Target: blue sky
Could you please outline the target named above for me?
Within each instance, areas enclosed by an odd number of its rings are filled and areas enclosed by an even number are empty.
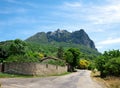
[[[104,50],[120,49],[120,0],[71,0],[0,0],[0,41],[2,41],[14,39],[19,38],[24,40],[25,39],[38,32],[45,31],[43,32],[54,31],[58,29],[65,29],[71,32],[74,31],[81,29],[84,29],[90,37],[95,43],[97,49],[101,52],[106,51]]]

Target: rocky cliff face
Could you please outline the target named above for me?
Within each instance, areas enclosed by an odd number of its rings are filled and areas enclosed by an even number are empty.
[[[43,43],[58,42],[62,42],[71,43],[80,44],[86,46],[95,50],[96,50],[94,43],[89,37],[86,32],[82,29],[81,29],[77,31],[71,32],[73,33],[66,31],[68,30],[61,30],[59,29],[53,32],[46,32],[48,33],[41,32],[34,35],[28,38],[26,41],[31,42],[39,43]]]
[[[84,45],[93,49],[95,49],[95,44],[94,43],[89,37],[86,32],[82,29],[81,30],[73,32],[71,35],[72,41],[73,43],[80,44]]]

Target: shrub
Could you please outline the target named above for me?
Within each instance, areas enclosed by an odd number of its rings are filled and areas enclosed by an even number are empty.
[[[44,54],[42,53],[38,53],[38,57],[41,59],[44,58]]]
[[[105,71],[106,75],[116,76],[120,76],[120,57],[116,58],[115,58],[108,60],[110,61],[106,63],[105,66]]]
[[[92,70],[96,69],[95,63],[94,62],[90,62],[88,68],[88,70]]]
[[[31,57],[27,55],[15,55],[17,56],[13,56],[7,57],[9,58],[5,61],[8,62],[39,62],[39,59],[34,57]]]
[[[88,69],[88,67],[90,63],[88,60],[82,59],[81,59],[79,63],[81,64],[79,64],[81,69]]]
[[[105,77],[106,75],[104,69],[105,71],[105,63],[107,62],[105,57],[103,56],[99,56],[96,60],[96,66],[98,70],[99,70],[101,74],[100,75],[101,77]]]
[[[118,50],[114,50],[112,51],[108,51],[110,52],[105,51],[103,55],[99,57],[96,61],[96,64],[97,68],[100,72],[101,73],[101,77],[112,76],[120,76],[120,67],[119,69],[120,65],[120,51]]]
[[[65,66],[65,62],[62,60],[50,60],[46,62],[44,62],[42,63],[49,64],[61,66]]]

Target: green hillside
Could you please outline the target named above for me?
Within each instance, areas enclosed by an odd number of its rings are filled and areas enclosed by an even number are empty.
[[[80,51],[81,52],[85,55],[84,56],[91,59],[99,55],[100,55],[100,54],[95,47],[95,46],[94,42],[90,39],[86,32],[82,29],[81,29],[77,31],[71,32],[66,31],[68,30],[61,30],[59,29],[53,32],[46,32],[48,33],[43,32],[39,32],[32,36],[26,39],[25,41],[29,43],[30,47],[33,51],[37,51],[44,52],[46,55],[55,56],[59,47],[61,47],[65,50],[69,49],[70,48],[78,48]]]
[[[28,42],[29,44],[29,48],[31,48],[31,50],[45,53],[47,55],[52,56],[56,56],[57,52],[59,47],[62,47],[64,50],[65,51],[70,48],[78,48],[80,51],[81,52],[85,55],[83,56],[90,59],[95,59],[93,58],[97,56],[101,54],[99,52],[95,50],[90,48],[83,45],[75,44],[71,43],[59,42],[61,43],[57,42],[45,43],[38,43]]]

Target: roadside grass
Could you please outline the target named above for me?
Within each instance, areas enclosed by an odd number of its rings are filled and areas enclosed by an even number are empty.
[[[65,73],[52,75],[53,76],[62,76],[67,75],[73,72],[65,72]],[[51,75],[50,74],[50,76],[51,76]]]
[[[100,76],[100,72],[96,71],[98,72],[92,72],[91,75],[93,79],[99,82],[101,82],[105,84],[107,88],[120,88],[120,77],[116,77],[110,76],[112,77],[101,78]]]
[[[120,88],[120,77],[108,77],[104,79],[106,83],[108,83],[110,87],[111,88]]]
[[[66,73],[59,74],[47,75],[34,76],[32,75],[27,75],[15,74],[10,74],[4,73],[0,73],[0,78],[31,78],[40,77],[44,77],[57,76],[62,76],[70,74],[70,72],[64,72]]]
[[[13,78],[22,77],[26,78],[28,77],[32,77],[34,76],[28,75],[24,75],[12,74],[4,73],[0,73],[0,78]]]
[[[100,77],[100,72],[98,71],[92,71],[91,74],[92,77],[97,77],[95,78]]]

